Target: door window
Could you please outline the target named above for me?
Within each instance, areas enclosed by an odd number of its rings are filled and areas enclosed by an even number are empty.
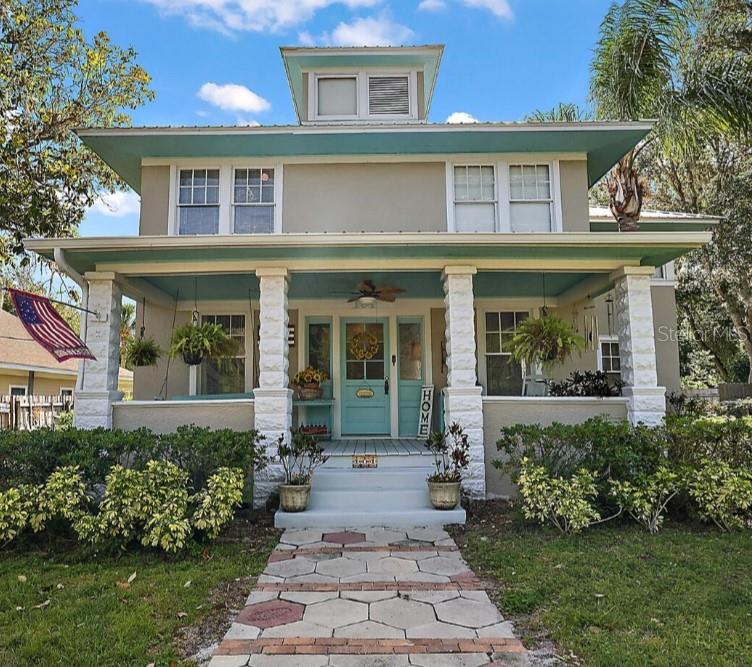
[[[423,379],[422,358],[421,325],[416,322],[400,322],[398,326],[399,338],[399,379],[402,381],[419,381]]]
[[[384,326],[380,323],[374,322],[347,323],[345,328],[346,356],[346,380],[378,380],[384,378],[385,365],[384,360]]]

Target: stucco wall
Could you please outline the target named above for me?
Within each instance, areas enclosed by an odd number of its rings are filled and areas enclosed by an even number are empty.
[[[113,415],[113,427],[127,430],[134,430],[141,427],[146,427],[157,433],[166,433],[174,431],[178,426],[194,424],[198,426],[220,429],[225,428],[242,431],[254,429],[254,403],[251,399],[230,401],[223,400],[201,401],[173,401],[141,403],[129,401],[114,404]]]
[[[589,418],[601,415],[614,419],[627,419],[626,399],[570,398],[519,398],[483,397],[486,480],[487,497],[509,497],[515,495],[516,489],[507,475],[493,466],[493,460],[500,457],[496,444],[501,428],[519,423],[548,425],[554,422],[569,424],[579,423]]]
[[[180,358],[168,360],[168,353],[173,327],[173,321],[174,311],[157,305],[151,302],[147,302],[146,313],[146,337],[153,337],[163,352],[155,367],[141,367],[134,369],[134,382],[133,399],[138,400],[151,400],[160,395],[165,378],[168,361],[169,363],[169,372],[167,385],[166,398],[176,395],[184,395],[188,393],[189,387],[189,368]],[[186,312],[178,312],[175,321],[175,328],[189,322],[190,314]],[[141,327],[142,317],[142,306],[140,302],[137,306],[137,328]]]
[[[54,376],[44,377],[38,372],[35,373],[33,393],[38,396],[59,396],[61,388],[71,389],[75,388],[76,382],[76,376]],[[17,374],[11,374],[0,370],[0,395],[9,395],[9,386],[24,386],[28,388],[28,373],[24,371]]]
[[[587,167],[587,162],[583,160],[561,160],[559,164],[561,192],[561,199],[563,222],[563,232],[589,232],[589,213]]]
[[[167,222],[168,218],[169,198],[170,170],[169,166],[150,166],[142,168],[141,206],[139,224],[139,235],[166,235],[168,231]]]
[[[349,164],[303,164],[285,165],[283,193],[283,231],[291,233],[311,232],[410,231],[433,232],[446,231],[446,206],[445,167],[443,163]]]

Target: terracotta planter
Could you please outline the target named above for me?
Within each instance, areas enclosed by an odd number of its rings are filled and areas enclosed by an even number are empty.
[[[322,387],[318,384],[310,383],[304,385],[300,387],[299,392],[301,400],[316,400],[321,398],[323,392]]]
[[[460,502],[460,482],[436,482],[428,481],[429,492],[431,502],[434,508],[440,510],[450,510],[455,508]]]
[[[280,505],[282,510],[288,512],[301,512],[306,509],[309,501],[311,484],[305,485],[280,485],[279,489],[280,495]]]

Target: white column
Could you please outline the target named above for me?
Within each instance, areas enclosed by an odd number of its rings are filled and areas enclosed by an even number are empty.
[[[454,422],[460,423],[468,437],[470,445],[470,464],[463,481],[463,488],[466,494],[474,498],[485,498],[485,464],[482,395],[482,387],[478,386],[476,375],[476,354],[473,276],[477,271],[474,266],[446,266],[443,272],[443,284],[445,296],[445,307],[447,363],[448,372],[447,386],[444,390],[445,422],[447,426]]]
[[[76,427],[83,428],[112,427],[112,402],[122,398],[122,393],[117,390],[119,366],[121,309],[122,297],[121,291],[116,282],[116,274],[109,272],[90,272],[85,274],[89,289],[88,309],[97,314],[83,313],[87,320],[86,343],[96,359],[83,361],[83,380],[81,388],[75,392],[74,422]]]
[[[622,380],[624,381],[623,395],[628,398],[628,418],[633,425],[641,422],[651,425],[659,424],[665,415],[665,388],[658,386],[657,379],[651,288],[651,277],[654,272],[653,267],[625,267],[611,277],[615,280],[614,295],[615,326],[619,341]]]
[[[288,386],[289,351],[288,338],[288,271],[284,268],[265,268],[257,270],[260,286],[259,387],[254,390],[255,429],[264,436],[267,452],[272,458],[277,456],[277,440],[281,436],[288,440],[292,423],[292,391]],[[266,500],[276,489],[283,479],[283,468],[278,462],[272,462],[266,470],[256,475],[254,486],[254,507],[262,506]]]

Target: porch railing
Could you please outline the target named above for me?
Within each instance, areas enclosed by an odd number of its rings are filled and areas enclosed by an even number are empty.
[[[12,429],[17,430],[31,430],[44,427],[54,427],[58,415],[73,409],[73,401],[72,397],[50,396],[16,396],[0,395],[0,430]]]

